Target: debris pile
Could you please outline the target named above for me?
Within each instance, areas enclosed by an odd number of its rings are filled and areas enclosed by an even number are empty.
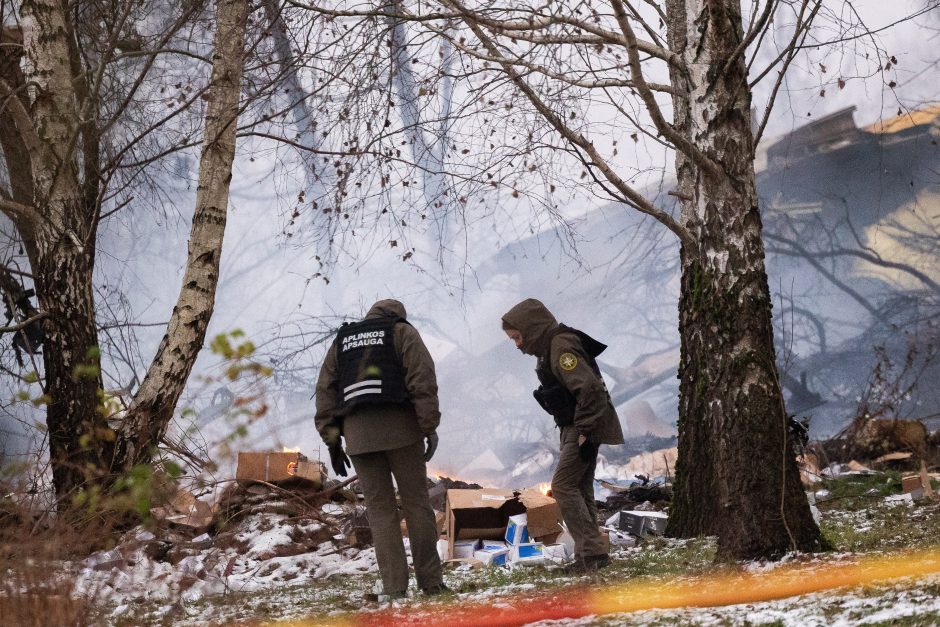
[[[126,533],[114,548],[94,553],[76,566],[80,592],[116,605],[119,614],[129,602],[152,601],[169,609],[208,595],[270,588],[338,575],[378,571],[366,509],[355,477],[343,482],[327,480],[325,468],[318,462],[310,462],[297,453],[254,453],[240,456],[237,480],[226,482],[224,488],[195,493],[181,489],[161,507],[153,507],[151,521]],[[441,476],[437,481],[429,479],[429,496],[436,513],[440,537],[437,548],[446,565],[467,567],[502,566],[509,568],[537,564],[563,563],[574,559],[574,541],[565,526],[557,503],[546,486],[516,490],[487,488]],[[611,494],[602,512],[608,523],[598,528],[613,546],[633,546],[638,536],[662,533],[666,517],[661,511],[669,502],[670,487],[643,478],[626,487],[606,483]]]
[[[645,475],[639,475],[626,487],[602,480],[598,483],[610,493],[603,504],[602,509],[607,512],[615,512],[626,509],[639,509],[666,510],[672,498],[672,488],[662,477],[654,480]]]
[[[228,483],[211,502],[182,489],[164,506],[152,509],[152,522],[128,531],[113,549],[94,553],[77,565],[79,588],[77,592],[117,604],[119,614],[123,603],[149,601],[171,604],[226,592],[249,591],[340,574],[352,574],[376,571],[375,554],[357,487],[354,481],[323,483],[325,468],[303,469],[303,463],[320,465],[295,457],[303,474],[289,474],[284,480],[269,474],[273,481],[249,479]]]
[[[543,489],[508,490],[488,488],[447,490],[445,521],[439,552],[446,563],[468,565],[473,568],[484,566],[504,566],[509,568],[531,564],[564,563],[574,559],[574,540],[565,526],[557,503],[543,484]],[[665,511],[671,498],[671,488],[663,478],[654,482],[642,475],[628,486],[622,486],[605,481],[598,482],[611,494],[606,501],[596,503],[607,521],[598,528],[612,546],[635,546],[639,538],[648,535],[663,535],[667,518]]]
[[[878,419],[856,418],[848,427],[831,439],[809,443],[797,458],[803,483],[808,486],[816,485],[825,477],[835,477],[847,475],[868,475],[889,470],[898,470],[904,473],[904,492],[914,494],[913,498],[933,497],[928,469],[938,467],[938,448],[922,421],[906,419]]]

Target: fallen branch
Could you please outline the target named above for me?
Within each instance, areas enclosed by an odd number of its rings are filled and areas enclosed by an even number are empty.
[[[329,496],[358,479],[358,475],[354,475],[342,482],[328,489],[314,494],[313,497],[322,497]]]

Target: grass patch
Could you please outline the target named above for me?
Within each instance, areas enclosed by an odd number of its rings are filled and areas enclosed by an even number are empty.
[[[868,622],[864,624],[869,627],[934,627],[940,623],[940,612],[926,612],[928,613],[899,617],[877,622]]]
[[[852,515],[831,516],[822,520],[821,527],[823,535],[837,551],[868,552],[896,549],[924,549],[940,544],[940,519],[937,505],[915,511],[903,505],[898,506],[882,506]]]
[[[872,503],[882,500],[886,496],[901,493],[901,473],[896,471],[890,471],[885,473],[870,475],[846,475],[835,478],[824,478],[820,486],[815,490],[826,490],[829,494],[824,497],[817,496],[817,505],[822,512],[833,510],[857,510],[870,507]]]
[[[692,575],[712,570],[716,547],[715,539],[707,538],[684,540],[675,540],[660,538],[649,538],[640,546],[612,553],[612,564],[596,575],[573,576],[564,574],[560,570],[538,566],[516,568],[510,571],[502,568],[487,568],[465,571],[450,571],[445,574],[455,593],[465,593],[494,588],[509,590],[532,586],[542,591],[555,587],[570,586],[573,582],[582,583],[594,580],[601,582],[623,581],[638,577],[652,577],[682,574]]]

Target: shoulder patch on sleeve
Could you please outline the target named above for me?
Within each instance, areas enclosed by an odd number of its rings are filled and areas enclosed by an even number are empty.
[[[578,363],[577,357],[573,353],[567,352],[563,352],[559,357],[559,365],[563,371],[570,371],[577,367]]]

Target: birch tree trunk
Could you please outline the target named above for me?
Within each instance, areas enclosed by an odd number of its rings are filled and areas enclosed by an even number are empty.
[[[79,167],[74,152],[79,114],[76,87],[82,79],[71,74],[66,5],[56,0],[28,0],[22,6],[26,90],[32,122],[16,121],[29,155],[33,192],[31,215],[17,216],[17,221],[33,239],[28,248],[40,309],[48,315],[43,324],[47,348],[43,356],[47,398],[47,423],[54,488],[60,502],[90,481],[100,479],[107,470],[114,436],[104,417],[97,410],[101,379],[98,354],[92,286],[96,222],[90,217],[94,210],[84,205],[79,179]]]
[[[121,426],[113,466],[116,471],[127,470],[136,464],[147,463],[167,428],[204,340],[214,306],[227,213],[234,155],[241,82],[245,52],[245,35],[248,12],[248,0],[218,0],[212,71],[194,214],[189,243],[187,263],[179,296],[162,342]]]
[[[765,270],[761,220],[756,194],[747,68],[739,47],[744,35],[738,0],[668,0],[667,7],[669,46],[682,60],[687,71],[671,68],[673,84],[683,96],[674,97],[674,127],[718,168],[710,169],[685,151],[677,151],[676,164],[683,225],[693,236],[681,248],[680,334],[682,342],[680,362],[679,450],[674,497],[666,533],[676,536],[718,535],[719,556],[743,559],[778,556],[787,551],[816,549],[820,533],[811,515],[787,436],[787,418],[775,363],[769,288]]]

